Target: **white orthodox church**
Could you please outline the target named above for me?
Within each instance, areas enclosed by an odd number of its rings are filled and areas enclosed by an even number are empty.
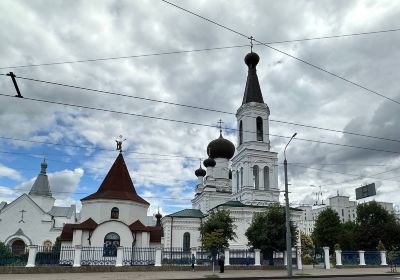
[[[236,112],[237,124],[237,147],[231,142],[223,137],[221,129],[219,138],[210,142],[206,149],[209,158],[203,161],[206,171],[201,167],[195,171],[197,181],[194,198],[192,202],[192,209],[187,209],[165,216],[162,220],[164,232],[164,247],[182,247],[187,248],[201,246],[199,228],[202,221],[206,219],[209,212],[221,209],[229,210],[236,226],[237,238],[230,243],[230,248],[247,248],[248,242],[245,233],[250,224],[255,213],[264,211],[270,204],[279,202],[277,153],[270,150],[269,127],[269,119],[270,111],[268,105],[264,101],[256,71],[256,67],[259,61],[259,57],[256,53],[252,52],[245,56],[245,62],[248,67],[248,74],[242,103]],[[298,219],[300,214],[297,210],[292,212],[293,219]]]
[[[210,142],[206,148],[208,157],[203,163],[207,170],[200,167],[195,172],[197,182],[191,209],[186,209],[162,217],[158,212],[155,221],[148,213],[149,203],[138,195],[133,184],[122,154],[120,152],[97,192],[81,199],[82,209],[77,215],[74,204],[70,207],[55,207],[46,172],[47,163],[43,162],[41,171],[29,194],[24,194],[9,204],[0,203],[0,240],[9,245],[51,245],[59,235],[63,245],[108,247],[110,256],[115,256],[117,246],[132,247],[160,247],[169,248],[178,247],[186,249],[201,246],[199,227],[211,211],[222,209],[229,210],[236,226],[237,238],[230,243],[230,248],[245,248],[249,245],[245,233],[252,220],[254,213],[263,211],[271,204],[279,201],[277,153],[270,150],[269,127],[270,110],[263,98],[256,71],[260,56],[253,52],[245,56],[245,62],[248,67],[248,74],[242,103],[236,112],[237,124],[237,147],[222,136],[222,129],[218,138]],[[302,211],[292,211],[292,215],[295,220],[300,217]]]
[[[5,202],[0,202],[0,240],[11,247],[14,252],[22,250],[28,245],[36,245],[50,247],[53,245],[56,239],[61,233],[63,228],[66,223],[76,223],[76,209],[75,205],[67,207],[54,206],[55,199],[52,195],[48,178],[46,172],[47,164],[44,160],[41,164],[41,170],[28,194],[23,194],[9,204]]]

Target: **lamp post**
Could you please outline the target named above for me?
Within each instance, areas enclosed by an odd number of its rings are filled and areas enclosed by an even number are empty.
[[[287,271],[288,277],[292,277],[292,256],[291,235],[290,225],[289,200],[288,188],[287,171],[286,149],[291,141],[297,134],[295,132],[286,145],[284,151],[284,165],[285,187],[285,197],[286,205],[285,209],[286,215],[286,239],[287,261]]]

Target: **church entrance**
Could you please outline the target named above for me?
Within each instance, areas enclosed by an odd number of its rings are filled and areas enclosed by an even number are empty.
[[[23,255],[26,251],[26,246],[25,242],[20,239],[16,239],[18,240],[13,241],[11,246],[12,252],[15,255]]]

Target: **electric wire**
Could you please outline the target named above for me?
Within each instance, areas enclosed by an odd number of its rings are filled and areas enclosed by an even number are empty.
[[[219,23],[213,20],[207,18],[191,11],[180,6],[165,0],[160,0],[166,3],[177,8],[204,20],[236,34],[247,39],[251,39],[260,44],[282,54],[292,58],[307,65],[323,72],[339,79],[353,85],[365,90],[367,92],[381,97],[396,104],[400,105],[400,101],[394,99],[384,95],[374,90],[368,88],[356,82],[350,80],[344,77],[330,71],[314,64],[303,59],[297,57],[286,52],[271,46],[252,37],[233,29]]]
[[[17,99],[22,100],[40,102],[78,108],[83,109],[87,109],[97,111],[112,113],[124,115],[133,116],[151,119],[158,120],[180,123],[188,125],[192,125],[204,127],[219,128],[219,127],[215,125],[205,124],[188,121],[159,117],[147,115],[132,113],[124,112],[113,110],[101,108],[97,108],[88,106],[81,105],[71,104],[61,102],[26,97]],[[313,143],[323,144],[337,146],[341,147],[354,148],[372,151],[379,152],[389,153],[394,154],[400,154],[400,152],[393,151],[389,150],[378,149],[367,147],[357,146],[330,142],[317,140],[313,140],[304,138],[297,137],[293,140],[298,141],[303,141]],[[269,136],[289,139],[292,137],[287,136],[272,134],[268,134]],[[0,96],[12,98],[17,98],[14,96],[0,93]],[[225,130],[237,131],[237,129],[233,128],[224,127]],[[247,131],[243,130],[242,132],[257,133],[253,131]],[[6,137],[0,137],[1,139]]]
[[[67,84],[36,79],[26,77],[16,76],[16,78],[31,81],[53,85],[77,89],[92,92],[130,98],[142,100],[183,107],[219,113],[231,115],[237,115],[234,113],[216,109],[197,106],[179,103],[166,101],[150,98],[136,96],[120,93],[102,90],[95,89]],[[380,140],[395,142],[400,143],[400,140],[393,139],[385,137],[373,136],[350,131],[338,130],[334,129],[315,126],[286,121],[281,120],[269,119],[269,121],[279,123],[287,124],[302,127],[337,133],[347,134],[355,136],[363,137]],[[0,75],[5,76],[7,74],[0,74]],[[250,118],[255,118],[254,116]]]
[[[32,64],[25,65],[9,66],[0,67],[0,70],[5,69],[13,69],[33,67],[46,66],[58,65],[80,63],[93,62],[113,60],[126,59],[167,55],[180,54],[202,52],[229,49],[249,47],[249,43],[244,45],[239,45],[216,47],[199,49],[185,50],[174,51],[153,53],[122,56],[101,58],[85,59],[66,61],[53,62]],[[267,45],[277,44],[299,42],[327,39],[339,38],[346,37],[367,35],[383,33],[394,32],[400,31],[400,28],[393,28],[395,29],[390,29],[374,31],[362,32],[355,33],[334,35],[308,38],[277,41],[266,42]],[[256,45],[263,45],[258,43]]]

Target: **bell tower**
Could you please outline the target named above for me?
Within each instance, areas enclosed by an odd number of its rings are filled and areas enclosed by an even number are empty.
[[[236,200],[241,201],[246,204],[265,205],[279,201],[278,181],[277,170],[278,172],[277,159],[277,153],[270,151],[269,126],[269,119],[270,111],[268,105],[264,102],[257,74],[256,67],[260,60],[259,55],[252,51],[246,55],[244,60],[248,68],[248,74],[242,104],[236,113],[237,123],[237,150],[235,155],[232,159],[232,192]]]

